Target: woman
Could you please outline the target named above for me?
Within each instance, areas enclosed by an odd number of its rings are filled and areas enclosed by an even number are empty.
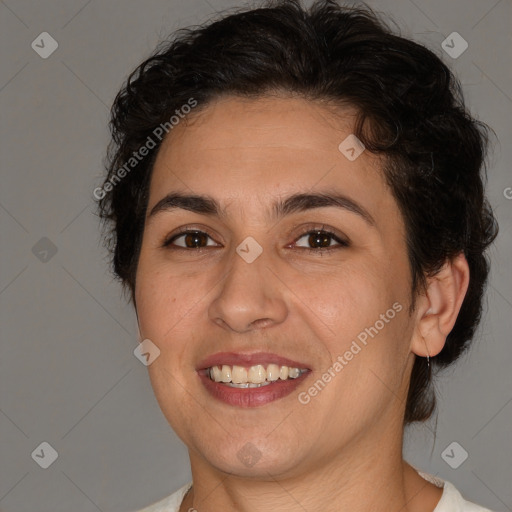
[[[114,270],[129,292],[138,317],[142,343],[138,353],[145,358],[155,395],[168,422],[189,449],[193,482],[144,511],[373,511],[448,512],[488,510],[465,501],[453,485],[420,472],[401,458],[404,426],[429,419],[434,409],[433,372],[454,362],[470,342],[479,321],[488,268],[484,252],[497,234],[497,225],[483,193],[486,128],[466,112],[458,83],[444,64],[428,49],[394,34],[368,9],[343,8],[332,1],[317,2],[307,11],[291,0],[233,14],[192,30],[184,30],[133,73],[115,100],[112,122],[113,139],[104,186],[94,191],[110,234]]]

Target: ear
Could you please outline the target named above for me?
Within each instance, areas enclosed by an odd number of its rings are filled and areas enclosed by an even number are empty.
[[[418,297],[416,308],[416,323],[411,342],[411,351],[417,355],[424,357],[437,355],[443,348],[447,337],[455,323],[468,287],[470,275],[468,264],[463,252],[452,260],[448,260],[437,274],[427,280],[427,287],[426,294]]]

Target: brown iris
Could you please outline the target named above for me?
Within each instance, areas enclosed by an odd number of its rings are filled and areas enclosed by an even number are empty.
[[[329,234],[320,231],[315,233],[311,233],[308,238],[308,242],[311,246],[316,247],[329,247],[331,242],[332,236]],[[314,244],[319,244],[317,245]]]

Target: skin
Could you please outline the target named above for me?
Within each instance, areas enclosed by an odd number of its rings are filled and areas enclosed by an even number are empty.
[[[418,297],[415,311],[409,315],[411,278],[405,243],[405,226],[396,203],[382,176],[382,160],[366,151],[350,162],[337,147],[352,131],[354,111],[284,95],[252,99],[222,97],[173,128],[159,151],[151,181],[147,216],[136,278],[135,296],[141,339],[151,338],[162,353],[148,368],[155,395],[167,420],[188,448],[194,485],[179,511],[229,511],[392,511],[433,512],[443,491],[423,479],[402,459],[403,417],[410,375],[415,357],[438,354],[454,324],[469,281],[469,269],[462,255],[447,263],[435,278],[430,279],[427,293]],[[273,352],[305,363],[313,371],[295,393],[260,407],[241,409],[212,399],[199,380],[196,369],[199,360],[219,351]],[[346,195],[364,207],[376,222],[372,226],[355,213],[335,207],[317,208],[276,219],[268,218],[273,202],[294,193],[335,191]],[[372,326],[396,301],[404,307],[306,406],[298,402],[297,394],[308,389],[348,349],[359,333]],[[178,208],[149,216],[149,212],[168,192],[211,195],[225,210],[225,217],[211,217]],[[164,240],[184,226],[208,232],[200,250],[162,247]],[[324,225],[351,243],[345,248],[331,238],[326,243],[340,248],[328,252],[308,242],[308,230]],[[264,250],[250,265],[235,252],[236,247],[250,235]],[[236,455],[249,442],[261,455],[256,464],[247,468]],[[174,243],[184,244],[183,236]]]

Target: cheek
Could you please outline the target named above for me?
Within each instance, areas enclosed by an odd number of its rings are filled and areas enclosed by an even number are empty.
[[[382,279],[381,275],[386,273],[376,269],[372,270],[372,265],[351,264],[337,270],[335,269],[321,279],[309,276],[302,279],[301,291],[300,296],[307,305],[333,330],[345,338],[355,333],[354,329],[363,329],[376,321],[381,313],[385,313],[397,299],[399,292],[394,286]]]
[[[185,390],[189,387],[188,380],[193,372],[187,357],[190,347],[198,343],[197,323],[194,319],[194,307],[201,307],[194,288],[186,278],[165,272],[154,265],[143,263],[138,271],[136,290],[137,312],[142,339],[150,339],[160,349],[160,354],[147,369],[156,398],[171,424],[179,430],[179,425],[174,424],[175,419],[171,413],[175,408],[175,404],[181,404],[181,417],[188,415],[187,394]]]
[[[204,306],[204,288],[197,280],[186,276],[173,274],[156,265],[144,265],[140,267],[136,289],[137,311],[141,335],[141,339],[150,339],[160,349],[160,355],[148,368],[153,388],[158,401],[164,408],[167,403],[175,404],[186,400],[185,389],[189,386],[185,383],[195,371],[190,365],[190,349],[200,343],[200,333],[198,329],[198,316]]]
[[[309,292],[308,300],[303,300],[309,307],[302,310],[318,327],[319,332],[324,332],[326,336],[320,336],[332,362],[341,356],[343,360],[343,373],[356,387],[361,388],[356,382],[369,384],[377,378],[368,370],[373,369],[386,383],[390,374],[403,364],[407,354],[407,309],[408,305],[405,301],[408,291],[405,280],[393,274],[382,265],[370,264],[361,262],[344,268],[325,279],[323,288],[315,287],[313,278],[305,282],[305,293]],[[323,325],[329,326],[327,331]]]
[[[187,315],[199,300],[198,295],[201,289],[197,284],[197,280],[178,275],[174,275],[162,266],[146,264],[143,262],[138,269],[135,293],[139,322],[142,334],[148,337],[152,336],[164,343],[171,334],[171,329],[185,319]]]

